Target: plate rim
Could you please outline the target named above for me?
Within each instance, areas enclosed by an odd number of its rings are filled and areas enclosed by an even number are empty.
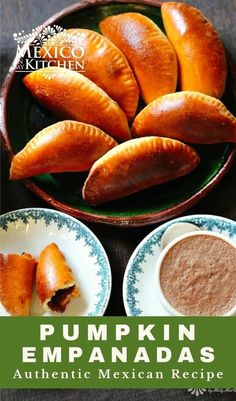
[[[38,186],[30,179],[20,181],[37,196],[48,204],[54,207],[63,213],[67,213],[71,216],[87,221],[95,223],[100,223],[123,227],[138,227],[152,224],[166,220],[178,216],[193,206],[211,191],[223,178],[229,170],[233,163],[236,153],[236,145],[231,144],[232,147],[226,161],[225,162],[214,177],[202,188],[186,199],[172,206],[160,211],[150,212],[134,216],[108,216],[81,210],[60,201],[56,199]],[[65,8],[54,14],[41,24],[47,26],[81,9],[98,5],[103,5],[111,3],[122,3],[145,4],[160,8],[163,1],[149,0],[83,0],[79,3],[73,4]],[[8,134],[7,121],[7,106],[12,84],[16,73],[15,68],[11,71],[9,71],[2,86],[0,97],[0,126],[1,136],[11,162],[13,154],[10,138]],[[20,54],[14,58],[11,66],[15,66],[19,60]],[[25,50],[31,41],[30,40],[24,45]],[[230,71],[230,65],[228,67]]]
[[[3,219],[6,219],[14,213],[18,213],[23,215],[28,213],[32,211],[39,212],[44,212],[47,214],[55,215],[63,217],[67,220],[74,222],[77,226],[81,228],[93,238],[98,246],[103,255],[104,259],[106,263],[103,267],[107,272],[107,289],[106,294],[102,303],[99,314],[93,315],[88,314],[83,317],[92,316],[103,316],[108,306],[110,300],[112,287],[112,275],[110,263],[108,256],[102,244],[98,238],[89,227],[87,227],[84,223],[69,215],[60,211],[52,209],[35,207],[30,208],[26,208],[18,209],[0,215],[0,223]],[[4,230],[4,228],[0,227],[0,230]]]
[[[122,286],[122,296],[125,312],[127,316],[146,316],[144,315],[139,315],[133,314],[131,310],[127,300],[128,282],[128,274],[133,264],[134,259],[136,255],[137,255],[139,251],[149,239],[159,231],[165,229],[165,226],[167,226],[166,228],[170,225],[178,222],[180,220],[185,222],[186,218],[188,223],[190,221],[187,219],[194,219],[198,218],[203,219],[211,219],[215,221],[224,221],[230,224],[234,223],[236,229],[236,221],[230,219],[223,216],[212,215],[202,213],[204,214],[195,214],[178,217],[170,220],[164,223],[157,227],[144,237],[139,243],[134,250],[132,254],[129,259],[125,269]]]

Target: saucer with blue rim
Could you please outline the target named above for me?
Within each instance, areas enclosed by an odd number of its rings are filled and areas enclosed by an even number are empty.
[[[164,307],[161,302],[154,280],[154,274],[156,267],[157,260],[162,250],[162,238],[167,228],[176,223],[183,222],[190,223],[196,225],[199,229],[219,233],[230,239],[236,246],[236,222],[219,216],[207,215],[191,215],[174,219],[158,227],[142,240],[133,253],[126,268],[123,283],[123,300],[127,316],[172,316]]]
[[[14,253],[20,254],[24,252],[29,253],[37,259],[40,253],[45,247],[51,243],[56,243],[66,258],[80,289],[80,296],[72,299],[63,313],[55,312],[44,312],[35,291],[33,292],[33,296],[30,313],[31,316],[100,316],[104,314],[110,297],[111,287],[111,272],[109,262],[105,251],[97,237],[84,224],[72,217],[60,212],[48,209],[31,208],[13,211],[0,216],[1,253],[5,254]],[[9,314],[0,302],[0,316],[8,316]]]

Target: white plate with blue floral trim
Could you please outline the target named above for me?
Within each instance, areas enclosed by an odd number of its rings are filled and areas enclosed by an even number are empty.
[[[179,218],[170,221],[160,226],[150,233],[138,246],[133,253],[128,263],[124,277],[123,286],[123,299],[126,312],[128,316],[169,316],[169,314],[160,301],[154,281],[154,274],[157,260],[162,249],[161,244],[162,237],[166,229],[171,225],[178,222],[186,222],[194,224],[203,230],[207,230],[213,232],[220,233],[229,238],[236,244],[236,222],[222,217],[209,215],[193,215]]]
[[[60,212],[48,209],[31,208],[10,212],[0,217],[1,253],[20,253],[24,252],[32,254],[36,259],[44,247],[52,242],[56,243],[65,256],[72,269],[74,275],[79,284],[81,295],[71,300],[63,314],[55,312],[43,312],[38,298],[34,290],[30,316],[48,315],[69,316],[100,316],[104,314],[106,308],[110,297],[111,287],[111,272],[109,262],[106,254],[101,244],[95,235],[84,224],[72,217]],[[0,316],[5,316],[9,315],[1,303],[0,306]]]

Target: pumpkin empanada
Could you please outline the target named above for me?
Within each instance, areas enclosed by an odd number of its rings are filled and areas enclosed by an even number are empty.
[[[226,58],[224,48],[213,26],[199,10],[187,4],[174,2],[162,3],[161,9],[163,21],[167,35],[177,54],[179,64],[180,84],[180,89],[201,92],[214,97],[221,97],[224,92],[227,72]]]
[[[120,105],[129,119],[134,117],[137,107],[139,95],[138,87],[132,71],[123,53],[112,43],[108,39],[94,31],[83,29],[69,29],[64,32],[55,35],[44,44],[40,51],[40,56],[51,62],[54,60],[65,63],[65,66],[69,69],[71,64],[73,68],[81,70],[80,61],[84,61],[84,70],[83,74],[94,82],[100,87],[113,99]],[[83,54],[81,58],[81,47],[83,50]]]
[[[5,255],[0,252],[0,300],[6,310],[13,316],[28,316],[32,297],[33,283],[35,272],[36,261],[31,255],[25,253],[21,255],[15,254],[9,254]]]
[[[55,67],[48,67],[40,69],[29,74],[23,79],[25,85],[36,99],[44,106],[58,116],[94,125],[113,137],[119,141],[130,139],[130,134],[127,119],[124,113],[115,101],[110,98],[105,92],[94,83],[80,73],[65,68]]]
[[[46,310],[50,310],[60,312],[64,312],[67,305],[70,302],[71,298],[79,296],[80,292],[71,270],[64,256],[56,244],[52,243],[43,249],[39,257],[36,273],[36,290],[43,307]]]
[[[95,205],[100,204],[124,197],[149,187],[169,181],[186,174],[192,171],[199,164],[199,158],[196,152],[190,147],[178,141],[166,138],[149,137],[143,138],[133,139],[122,144],[111,150],[104,156],[94,163],[91,169],[83,188],[83,199],[90,204]]]
[[[212,97],[196,92],[185,91],[172,94],[166,95],[154,101],[143,109],[136,117],[133,124],[132,131],[135,136],[147,136],[152,135],[163,136],[180,140],[180,141],[198,144],[210,144],[224,142],[236,142],[236,119],[226,108],[221,101]]]
[[[82,172],[90,169],[93,163],[110,149],[117,145],[117,142],[98,128],[87,124],[67,120],[52,125],[44,129],[34,136],[20,152],[13,157],[10,170],[10,179],[15,180],[46,173],[73,172]]]
[[[177,79],[177,62],[175,53],[169,41],[165,35],[158,27],[155,23],[145,16],[138,13],[125,13],[108,17],[99,24],[100,28],[103,34],[107,37],[124,53],[128,60],[139,84],[141,95],[147,104],[163,94],[175,92]]]

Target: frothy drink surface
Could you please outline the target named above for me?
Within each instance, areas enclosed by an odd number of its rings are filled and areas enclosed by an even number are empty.
[[[236,249],[225,241],[217,237],[205,235],[194,235],[196,236],[186,238],[173,246],[166,255],[161,266],[160,277],[161,288],[165,296],[171,305],[182,314],[187,315],[222,315],[236,305]]]

